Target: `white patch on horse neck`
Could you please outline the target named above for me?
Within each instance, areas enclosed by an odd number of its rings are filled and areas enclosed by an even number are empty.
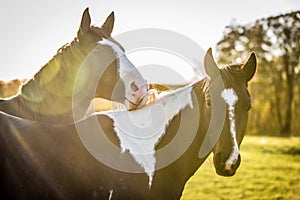
[[[131,70],[135,70],[135,68],[131,62],[129,61],[124,52],[118,45],[111,41],[106,39],[102,39],[99,43],[104,44],[102,45],[107,45],[111,47],[118,58],[119,60],[119,74],[121,78],[125,81],[123,78],[126,76],[128,76],[128,74]]]
[[[110,117],[114,122],[114,130],[118,137],[120,142],[121,152],[124,153],[127,149],[134,159],[142,168],[149,178],[149,187],[151,187],[152,182],[155,170],[156,161],[155,152],[155,147],[164,134],[167,126],[172,118],[188,105],[192,108],[192,100],[191,96],[192,86],[186,86],[186,87],[170,92],[161,93],[158,97],[158,99],[151,104],[137,110],[131,111],[118,111],[100,112],[100,114],[104,114]]]
[[[226,162],[224,163],[227,165],[231,165],[235,163],[238,159],[239,153],[239,149],[236,137],[235,119],[234,116],[234,106],[238,99],[238,97],[232,88],[228,89],[224,89],[222,93],[221,92],[221,96],[225,101],[228,106],[229,115],[230,125],[230,132],[232,137],[233,145],[233,149],[230,156]]]

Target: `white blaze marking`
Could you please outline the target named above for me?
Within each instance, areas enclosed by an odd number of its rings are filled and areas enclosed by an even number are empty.
[[[111,41],[106,39],[102,39],[99,43],[101,44],[110,46],[119,60],[119,75],[120,77],[123,81],[125,85],[125,91],[127,100],[128,99],[132,102],[136,102],[137,98],[141,96],[147,91],[148,87],[147,83],[143,78],[140,73],[136,68],[129,60],[124,52],[120,47],[120,46]],[[132,93],[130,86],[133,81],[137,87],[141,89]]]
[[[113,192],[112,188],[109,192],[109,196],[108,200],[111,200]]]
[[[234,116],[234,106],[238,99],[237,95],[236,94],[233,89],[229,88],[231,89],[224,89],[222,93],[221,94],[222,98],[224,99],[228,106],[229,115],[230,125],[230,132],[232,137],[233,143],[233,151],[232,151],[230,156],[226,162],[225,161],[226,166],[226,168],[228,164],[229,166],[235,163],[238,159],[239,153],[239,149],[236,137],[235,119]]]
[[[104,114],[110,117],[114,122],[114,130],[118,137],[120,142],[121,152],[124,153],[127,149],[134,159],[142,168],[149,178],[149,187],[151,187],[152,182],[155,170],[156,161],[155,152],[155,147],[156,145],[164,134],[167,126],[171,119],[187,106],[192,107],[192,100],[191,95],[192,87],[188,86],[181,89],[179,89],[173,92],[169,92],[161,93],[158,97],[158,99],[151,104],[137,110],[131,111],[116,111],[100,112],[100,114]]]
[[[99,43],[104,44],[102,45],[107,45],[111,47],[118,58],[119,60],[119,73],[121,78],[123,79],[125,75],[129,75],[128,74],[131,70],[135,70],[135,68],[131,62],[128,59],[123,51],[118,45],[111,41],[106,39],[102,39]]]

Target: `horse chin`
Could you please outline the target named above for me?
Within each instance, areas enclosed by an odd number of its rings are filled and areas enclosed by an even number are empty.
[[[126,98],[124,102],[123,102],[127,110],[130,111],[140,108],[141,105],[140,100],[134,102],[127,99]]]
[[[216,173],[221,176],[227,177],[231,177],[231,176],[235,175],[236,171],[234,170],[230,170],[222,169],[220,170],[216,169]]]
[[[225,162],[219,162],[220,160],[216,157],[214,157],[214,162],[215,170],[218,175],[226,177],[230,177],[235,175],[237,170],[239,166],[241,161],[241,158],[240,155],[236,163],[231,165],[225,164]]]
[[[156,90],[152,89],[151,90],[147,90],[141,97],[134,102],[126,98],[125,103],[124,103],[126,108],[130,111],[131,110],[139,109],[144,107],[145,106],[154,102],[158,98],[158,94]]]
[[[124,103],[127,110],[130,111],[135,110],[137,107],[137,105],[130,103],[132,102],[126,101],[124,102],[126,103]]]

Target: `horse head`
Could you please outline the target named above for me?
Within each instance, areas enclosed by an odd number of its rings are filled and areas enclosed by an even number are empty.
[[[98,68],[98,74],[94,69],[89,71],[91,73],[84,73],[84,75],[88,74],[92,75],[84,79],[90,81],[91,79],[95,80],[96,89],[93,91],[94,97],[99,97],[124,103],[128,110],[136,108],[144,95],[148,89],[148,84],[136,68],[128,59],[125,54],[123,47],[111,37],[114,24],[114,12],[111,13],[101,27],[91,25],[91,20],[88,7],[83,14],[80,26],[77,36],[80,44],[81,45],[90,51],[88,55],[82,65],[85,72],[91,68],[95,67]],[[91,47],[94,49],[90,52]]]
[[[83,118],[90,104],[95,97],[101,97],[110,100],[117,101],[124,104],[128,110],[134,109],[147,98],[148,84],[133,64],[127,59],[123,47],[111,37],[114,23],[114,13],[111,13],[101,27],[91,25],[91,20],[88,8],[83,13],[79,29],[74,40],[61,47],[58,51],[56,55],[37,72],[32,79],[29,80],[21,87],[20,94],[12,98],[7,99],[1,103],[1,111],[19,117],[36,121],[43,121],[55,123],[69,123]]]
[[[255,73],[256,69],[256,58],[255,53],[252,53],[246,62],[238,64],[229,65],[219,69],[213,58],[212,53],[210,48],[205,57],[205,69],[210,79],[210,83],[213,83],[220,75],[223,82],[224,89],[218,97],[225,101],[226,108],[225,121],[218,139],[213,149],[214,156],[213,160],[217,175],[230,176],[234,175],[241,162],[241,157],[239,151],[239,147],[244,137],[248,116],[248,112],[251,107],[251,98],[247,88],[247,83],[251,80]],[[211,100],[208,97],[207,101],[207,109],[211,110],[209,101]]]

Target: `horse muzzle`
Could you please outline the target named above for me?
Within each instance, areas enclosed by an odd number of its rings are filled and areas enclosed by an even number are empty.
[[[128,110],[132,110],[140,108],[144,106],[151,101],[155,100],[156,96],[157,96],[155,92],[157,91],[149,90],[148,89],[148,85],[146,88],[146,86],[143,88],[139,90],[142,90],[142,93],[140,93],[137,95],[131,95],[131,98],[125,98],[125,102],[124,103],[127,109]],[[137,98],[138,97],[140,98]]]
[[[231,164],[226,164],[226,159],[223,159],[221,153],[214,155],[214,163],[215,169],[217,174],[221,176],[225,176],[226,177],[235,175],[235,174],[237,170],[240,165],[241,160],[241,156],[239,154],[238,158],[235,163]]]

